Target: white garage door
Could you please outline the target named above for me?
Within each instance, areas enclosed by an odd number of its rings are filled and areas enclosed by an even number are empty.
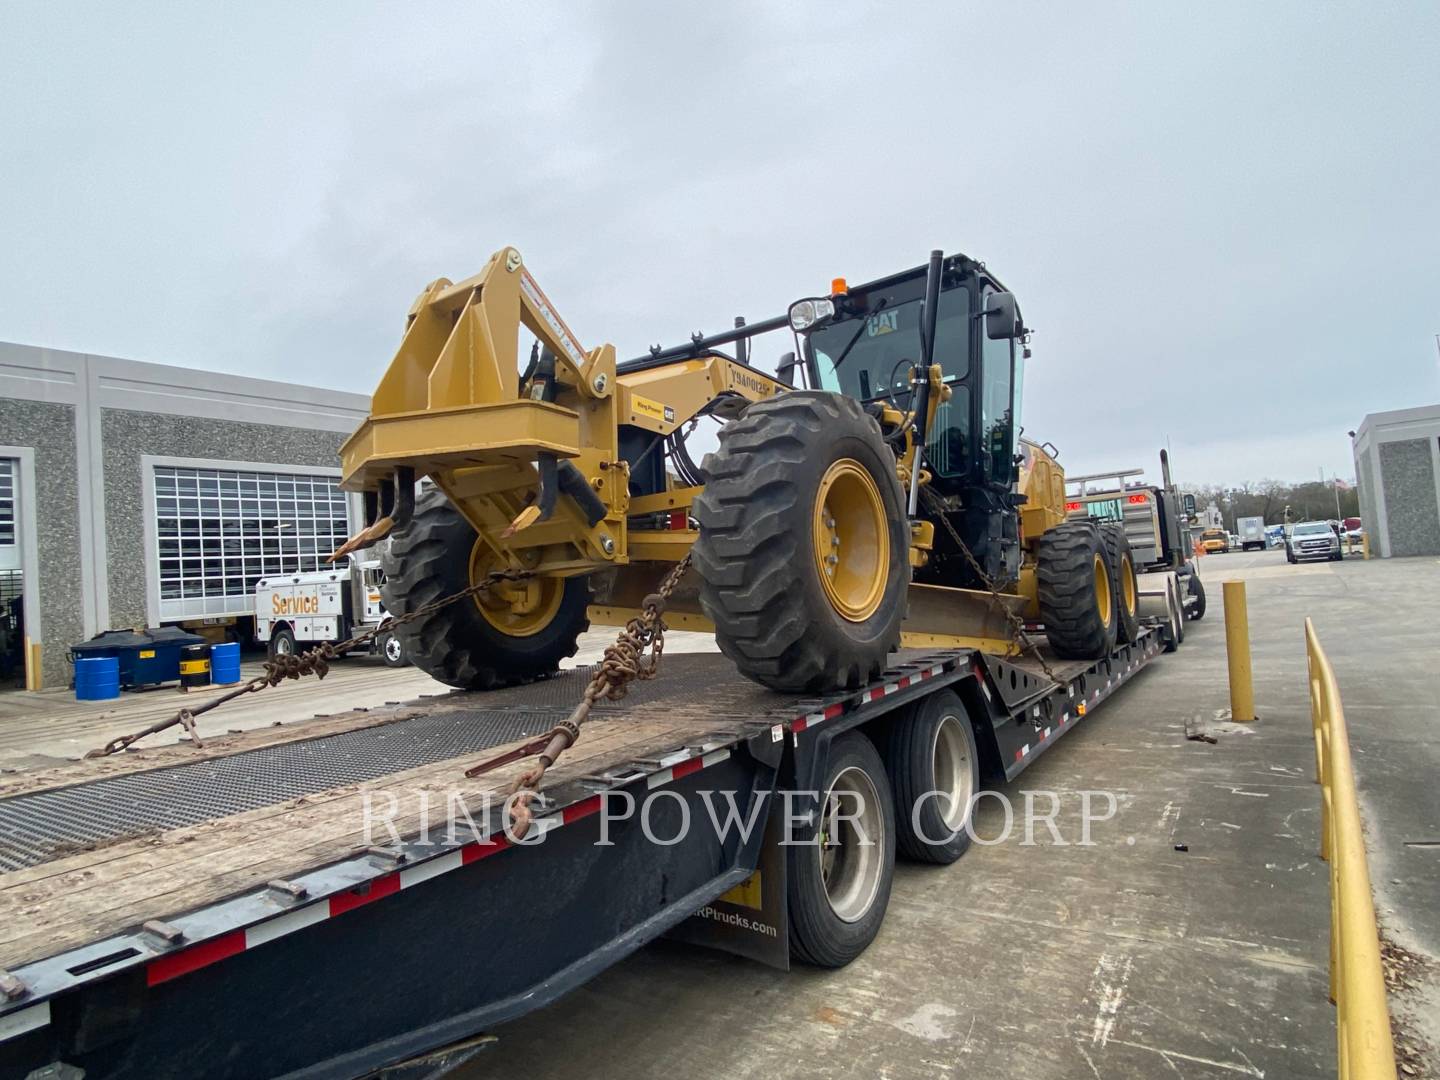
[[[182,466],[153,465],[156,549],[161,620],[250,613],[255,585],[260,577],[320,569],[321,561],[345,540],[349,532],[346,498],[335,477],[300,473],[257,472]]]

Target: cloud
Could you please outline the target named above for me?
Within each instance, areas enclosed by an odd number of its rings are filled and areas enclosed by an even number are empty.
[[[1435,400],[1440,217],[1440,68],[1440,13],[1428,6],[1352,10],[1299,3],[1175,5],[734,5],[616,4],[406,8],[313,4],[201,10],[186,20],[132,10],[61,20],[45,5],[8,5],[0,29],[1,338],[368,391],[393,352],[409,302],[430,279],[472,274],[499,245],[516,244],[584,342],[614,341],[622,356],[774,313],[841,274],[856,282],[920,263],[933,246],[982,257],[1016,290],[1037,333],[1023,414],[1028,432],[1099,468],[1149,461],[1168,436],[1188,478],[1218,481],[1350,469],[1347,430],[1366,412]],[[787,346],[778,338],[756,354],[765,363]]]

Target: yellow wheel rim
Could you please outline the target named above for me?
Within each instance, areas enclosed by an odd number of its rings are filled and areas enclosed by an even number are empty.
[[[815,499],[813,517],[813,554],[819,579],[833,608],[847,620],[861,623],[876,611],[884,598],[890,558],[890,541],[884,504],[878,486],[868,470],[855,459],[845,458],[834,462],[822,477]]]
[[[522,581],[498,583],[489,590],[474,597],[475,605],[488,623],[509,637],[527,637],[536,634],[549,625],[560,608],[565,586],[564,580],[552,577],[537,577]],[[477,540],[470,557],[470,582],[476,582],[500,566],[493,551]]]
[[[1136,612],[1138,603],[1136,580],[1132,561],[1129,555],[1123,555],[1121,566],[1121,592],[1125,613],[1132,615]]]
[[[1101,616],[1102,623],[1107,627],[1112,623],[1114,608],[1109,576],[1103,557],[1097,553],[1093,561],[1093,574],[1097,608]]]

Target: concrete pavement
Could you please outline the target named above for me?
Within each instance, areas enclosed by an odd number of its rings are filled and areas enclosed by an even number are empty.
[[[1327,1077],[1335,1074],[1334,1012],[1327,995],[1328,881],[1317,852],[1319,822],[1306,684],[1302,618],[1312,616],[1336,668],[1350,723],[1382,923],[1396,942],[1434,960],[1440,935],[1437,762],[1440,745],[1433,734],[1437,632],[1427,618],[1440,591],[1435,559],[1288,566],[1277,552],[1206,557],[1201,564],[1211,607],[1178,654],[1161,658],[1001,791],[1022,807],[1026,792],[1059,797],[1061,845],[1039,829],[1031,847],[1018,828],[1005,842],[977,846],[949,869],[900,864],[885,926],[875,944],[847,970],[779,973],[729,956],[668,942],[651,945],[552,1007],[499,1029],[497,1042],[461,1076],[599,1077],[890,1077],[898,1080],[945,1075],[1052,1077]],[[176,708],[184,698],[165,690],[96,708],[57,694],[0,699],[0,766],[70,756]],[[323,684],[289,684],[216,713],[214,730],[261,726],[446,690],[418,673],[363,660],[341,664]],[[1247,580],[1259,722],[1229,725],[1220,581],[1229,576]],[[1432,980],[1391,1002],[1406,1029],[1439,1044],[1440,997]],[[1079,798],[1087,790],[1114,793],[1117,814],[1093,827],[1094,847],[1079,846]],[[978,819],[981,837],[997,838],[1006,824],[994,799],[985,799]],[[706,635],[671,634],[667,649],[713,649]],[[590,634],[578,660],[595,659],[613,634]],[[1186,739],[1203,728],[1215,743]]]
[[[1003,790],[1019,803],[1025,790],[1061,793],[1061,832],[1072,845],[1006,843],[975,848],[949,869],[900,864],[885,925],[873,946],[847,970],[777,973],[742,960],[668,943],[647,948],[553,1007],[498,1030],[499,1042],[463,1076],[599,1077],[842,1077],[1023,1076],[1028,1078],[1323,1077],[1335,1075],[1334,1011],[1327,999],[1328,885],[1326,866],[1317,858],[1319,821],[1301,627],[1304,610],[1331,612],[1351,573],[1372,579],[1374,567],[1292,567],[1268,553],[1207,557],[1201,568],[1211,592],[1211,615],[1194,624],[1180,653],[1164,657]],[[1223,722],[1228,703],[1220,580],[1248,577],[1259,723],[1243,726]],[[1120,804],[1116,818],[1094,829],[1095,848],[1076,847],[1078,792],[1112,790]],[[1004,823],[992,799],[983,801],[980,835],[995,836]],[[1362,707],[1374,688],[1348,685],[1342,668],[1342,693]],[[1215,744],[1186,739],[1186,727],[1215,733]]]

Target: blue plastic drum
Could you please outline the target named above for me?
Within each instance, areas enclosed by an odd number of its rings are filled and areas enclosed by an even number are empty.
[[[118,656],[76,659],[74,666],[75,674],[75,695],[77,700],[105,700],[118,698],[120,693]]]
[[[225,686],[232,685],[240,682],[240,645],[236,642],[213,645],[211,651],[211,676],[213,684]]]

